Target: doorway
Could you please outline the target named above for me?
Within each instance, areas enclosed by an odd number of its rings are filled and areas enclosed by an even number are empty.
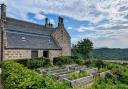
[[[49,58],[49,51],[43,51],[43,57],[48,58]]]

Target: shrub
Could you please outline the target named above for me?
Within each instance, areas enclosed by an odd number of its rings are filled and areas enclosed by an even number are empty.
[[[15,61],[19,63],[24,65],[25,66],[31,69],[39,68],[40,67],[51,66],[50,59],[42,57],[37,57],[39,58],[30,59],[16,60]]]
[[[99,72],[101,72],[99,73],[107,71],[107,68],[99,68]]]
[[[2,66],[2,79],[4,87],[4,89],[69,89],[68,87],[61,82],[60,82],[54,80],[50,77],[46,76],[42,76],[40,75],[36,72],[32,70],[27,69],[27,68],[20,64],[13,61],[7,61],[3,63]]]
[[[76,64],[82,65],[84,62],[85,61],[81,58],[77,56],[71,56],[71,60],[72,58],[73,60]]]
[[[4,86],[5,89],[41,89],[42,86],[45,86],[45,80],[44,82],[43,77],[39,76],[36,72],[28,69],[22,65],[14,62],[12,61],[6,61],[8,62],[4,62],[2,65],[2,78]]]
[[[101,68],[108,66],[101,60],[96,60],[95,63],[96,67]]]
[[[25,66],[27,66],[27,60],[30,60],[28,59],[23,59],[19,60],[13,60]]]
[[[44,61],[42,60],[37,60],[31,59],[33,60],[28,60],[27,63],[27,67],[31,69],[42,67],[44,66]]]
[[[95,63],[91,60],[87,59],[89,60],[85,60],[84,64],[88,67],[95,67]]]
[[[53,64],[58,65],[72,64],[74,63],[79,64],[83,64],[83,60],[79,57],[75,56],[62,56],[58,57],[55,57],[53,61]]]

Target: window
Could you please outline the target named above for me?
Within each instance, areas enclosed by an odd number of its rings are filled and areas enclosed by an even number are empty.
[[[47,58],[49,57],[49,51],[43,51],[43,56]]]
[[[38,56],[38,51],[36,50],[32,50],[31,53],[31,58],[37,58]]]

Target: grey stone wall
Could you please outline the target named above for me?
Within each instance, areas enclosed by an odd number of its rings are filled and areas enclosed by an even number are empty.
[[[49,58],[54,59],[52,58],[56,57],[62,56],[62,50],[49,50]]]
[[[19,49],[5,49],[4,52],[4,60],[10,60],[14,59],[12,60],[16,59],[20,59],[31,58],[31,50],[27,50]]]
[[[1,59],[1,32],[2,28],[0,26],[0,61]]]
[[[63,27],[62,29],[57,29],[57,31],[52,34],[55,39],[57,42],[62,48],[62,56],[70,56],[71,54],[71,39],[70,38],[65,31]]]
[[[104,78],[107,74],[111,73],[111,70],[107,70],[107,71],[100,73],[99,72],[99,76]]]
[[[16,59],[20,59],[31,58],[31,50],[19,49],[5,49],[4,52],[4,59],[7,60]],[[61,56],[61,52],[62,54],[61,50],[49,50],[49,58],[52,59],[55,57]],[[43,55],[43,50],[38,50],[38,57],[42,57]]]

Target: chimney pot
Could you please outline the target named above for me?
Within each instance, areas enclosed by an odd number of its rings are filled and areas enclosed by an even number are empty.
[[[6,6],[4,2],[2,5],[1,3],[1,19],[4,21],[6,21]]]
[[[49,26],[48,25],[48,18],[45,18],[45,27]]]
[[[59,16],[59,18],[57,19],[59,19],[58,23],[58,27],[64,27],[63,18]]]

